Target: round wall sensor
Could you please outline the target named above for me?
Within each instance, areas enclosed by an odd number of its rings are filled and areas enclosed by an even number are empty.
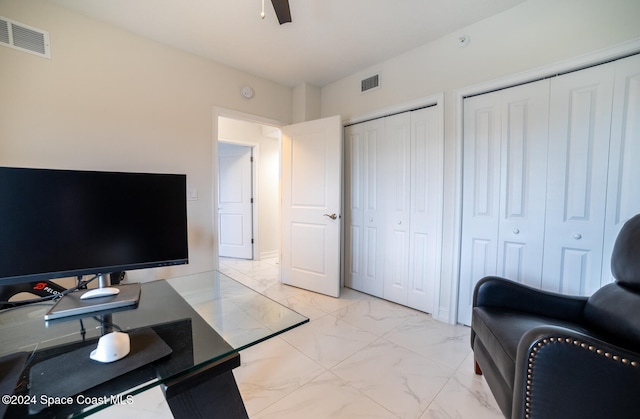
[[[250,99],[252,98],[254,94],[254,90],[249,86],[244,86],[241,88],[241,92],[242,96],[248,99]]]
[[[467,35],[463,35],[465,36],[461,36],[458,41],[458,47],[461,48],[467,47],[470,41],[470,37]]]

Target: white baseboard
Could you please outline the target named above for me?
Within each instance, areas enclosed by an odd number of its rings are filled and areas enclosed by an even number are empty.
[[[273,258],[277,258],[279,257],[279,253],[278,250],[272,250],[274,251],[262,252],[260,254],[260,260],[268,259]]]

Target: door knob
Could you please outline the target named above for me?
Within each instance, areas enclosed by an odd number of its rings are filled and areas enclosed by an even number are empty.
[[[324,214],[322,215],[330,218],[330,219],[335,220],[337,219],[337,215],[335,213],[333,214]]]
[[[579,233],[575,233],[577,234],[574,234],[573,238],[576,240],[580,240],[582,237],[583,236]]]

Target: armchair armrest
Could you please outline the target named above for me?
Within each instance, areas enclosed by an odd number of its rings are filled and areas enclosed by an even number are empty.
[[[610,344],[593,336],[557,326],[542,326],[530,330],[522,338],[518,346],[513,399],[512,418],[544,419],[554,417],[578,417],[582,419],[610,418],[627,419],[638,418],[637,392],[640,387],[640,355]]]
[[[583,314],[588,298],[584,297],[570,296],[544,291],[523,285],[519,283],[499,277],[490,276],[481,279],[477,284],[474,290],[473,301],[473,307],[482,306],[487,306],[507,309],[581,323],[583,318]]]

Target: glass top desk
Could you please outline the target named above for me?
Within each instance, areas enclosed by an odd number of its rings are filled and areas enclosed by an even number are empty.
[[[53,303],[27,305],[0,312],[0,378],[3,382],[0,396],[4,396],[0,408],[5,417],[46,417],[85,416],[113,404],[132,402],[132,396],[161,384],[174,417],[248,417],[231,371],[240,364],[239,351],[307,322],[307,318],[216,271],[141,284],[140,303],[136,308],[71,317],[45,322],[44,315]],[[132,352],[126,357],[108,365],[89,360],[89,353],[96,348],[99,337],[112,329],[129,333]]]

